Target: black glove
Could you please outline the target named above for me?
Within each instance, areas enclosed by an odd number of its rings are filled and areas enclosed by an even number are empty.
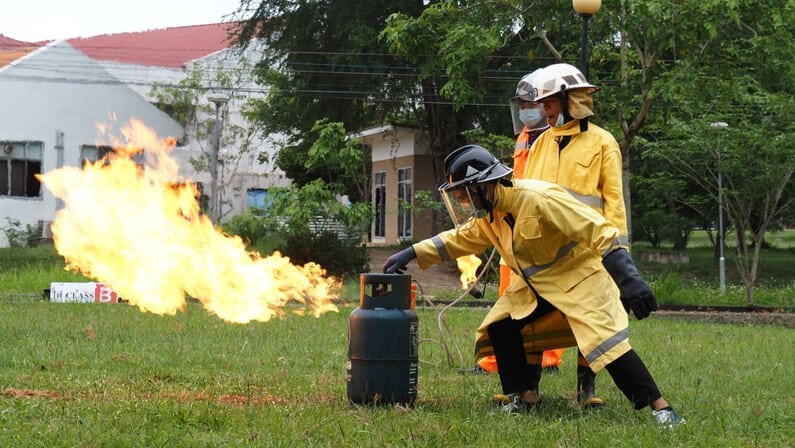
[[[396,274],[394,273],[402,274],[405,272],[407,265],[410,261],[416,258],[416,253],[413,247],[409,247],[394,254],[387,259],[383,267],[383,272],[387,274]]]
[[[616,249],[603,258],[603,264],[606,269],[620,289],[620,298],[627,312],[631,309],[638,320],[648,317],[651,313],[657,309],[657,303],[653,292],[649,286],[641,277],[629,253],[624,249]]]

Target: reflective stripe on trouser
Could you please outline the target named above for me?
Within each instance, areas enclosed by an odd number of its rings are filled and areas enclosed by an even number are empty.
[[[543,316],[522,328],[521,332],[527,357],[528,364],[541,364],[540,352],[547,349],[576,346],[576,340],[564,316],[558,311],[554,311]],[[493,356],[494,352],[487,334],[485,334],[476,341],[475,358],[479,359],[488,356]]]
[[[539,364],[540,360],[537,352],[556,348],[578,346],[572,326],[585,337],[591,332],[587,325],[583,325],[575,321],[570,321],[563,314],[556,310],[541,317],[523,327],[521,331],[528,364]],[[624,329],[603,341],[590,352],[583,354],[588,364],[594,372],[598,372],[611,362],[630,350],[628,339],[628,329]],[[494,354],[487,332],[482,332],[477,339],[475,349],[475,360]]]

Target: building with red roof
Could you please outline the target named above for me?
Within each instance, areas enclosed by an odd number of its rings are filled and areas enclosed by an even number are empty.
[[[147,31],[100,35],[91,37],[69,39],[68,43],[95,61],[112,62],[135,65],[157,67],[182,68],[194,61],[227,49],[233,45],[233,34],[236,28],[234,23],[218,23],[212,24],[177,27]]]
[[[63,165],[79,166],[81,158],[96,144],[96,126],[114,115],[123,126],[130,117],[139,118],[161,136],[175,136],[183,143],[171,153],[179,163],[181,175],[206,186],[210,176],[206,169],[194,168],[208,165],[209,156],[217,150],[220,184],[218,192],[222,220],[243,211],[271,187],[289,185],[289,180],[272,164],[259,164],[260,152],[268,153],[267,160],[274,161],[280,136],[254,137],[240,111],[247,100],[264,97],[264,90],[250,80],[250,68],[262,58],[255,44],[242,53],[233,46],[234,23],[219,23],[69,39],[64,41],[30,43],[0,35],[0,95],[6,104],[15,104],[0,111],[0,148],[13,148],[6,153],[0,152],[0,164],[12,168],[0,171],[0,220],[9,217],[33,225],[53,221],[57,201],[49,192],[26,181],[17,186],[10,169],[24,165],[26,176],[45,172]],[[195,108],[192,120],[180,124],[161,111],[155,104],[163,99],[152,94],[156,86],[162,91],[181,89],[192,94]],[[212,125],[217,111],[221,120],[221,137],[217,148],[207,131]],[[207,95],[220,93],[230,98],[216,110]],[[181,84],[189,75],[199,72],[201,85],[187,88]],[[227,83],[218,83],[219,75],[225,75]]]

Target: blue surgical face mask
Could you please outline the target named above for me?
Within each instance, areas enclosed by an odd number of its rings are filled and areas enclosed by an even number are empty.
[[[565,124],[565,118],[563,113],[562,112],[558,114],[557,120],[555,126],[555,127],[559,127]]]
[[[537,123],[541,117],[541,111],[537,108],[526,108],[519,110],[519,119],[525,126],[529,126],[533,125]]]

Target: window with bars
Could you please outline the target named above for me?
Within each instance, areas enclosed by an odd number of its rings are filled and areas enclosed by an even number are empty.
[[[0,196],[23,197],[40,197],[41,185],[35,176],[41,172],[43,157],[43,142],[10,142],[0,142],[0,190]]]
[[[96,162],[115,152],[114,148],[110,146],[99,145],[82,145],[80,148],[80,156],[81,166],[84,166],[88,163]],[[131,159],[137,164],[142,167],[145,158],[143,150],[132,155]]]
[[[385,238],[385,222],[386,200],[386,172],[382,171],[374,173],[374,194],[373,192],[375,217],[374,221],[373,236],[375,238]]]
[[[399,206],[398,211],[398,238],[408,238],[412,236],[412,230],[411,226],[412,222],[411,216],[412,194],[412,168],[402,168],[398,170],[398,202]]]

